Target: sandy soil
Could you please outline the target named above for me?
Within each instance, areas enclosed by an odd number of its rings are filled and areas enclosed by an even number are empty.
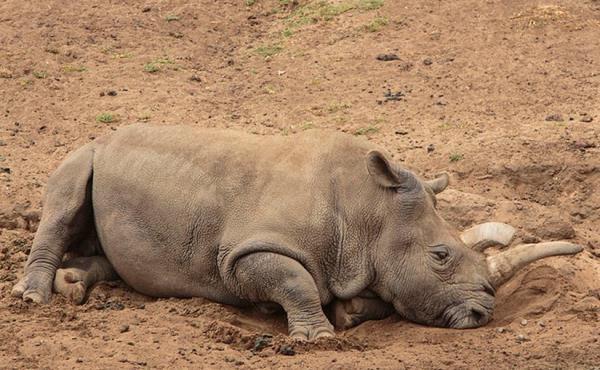
[[[598,0],[527,1],[391,1],[342,0],[330,2],[246,1],[39,1],[4,0],[0,4],[0,368],[284,368],[521,368],[600,369],[600,4]],[[521,241],[571,239],[586,247],[577,257],[545,259],[529,267],[500,290],[494,320],[486,327],[464,331],[423,327],[393,317],[342,332],[335,339],[299,344],[285,338],[285,318],[267,316],[198,299],[155,299],[143,296],[120,284],[99,284],[83,306],[73,306],[56,296],[49,306],[29,305],[9,297],[9,291],[22,270],[41,211],[41,197],[47,177],[68,152],[117,127],[138,121],[229,128],[260,134],[288,135],[301,130],[325,128],[363,135],[389,149],[403,164],[426,176],[445,170],[451,172],[452,188],[444,193],[440,206],[446,218],[461,228],[486,220],[504,221],[518,227]],[[382,61],[379,54],[395,54],[397,59]]]

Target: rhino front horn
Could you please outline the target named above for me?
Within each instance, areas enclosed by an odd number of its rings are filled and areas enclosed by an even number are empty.
[[[520,269],[533,262],[543,258],[560,255],[567,255],[579,253],[584,249],[581,246],[566,242],[559,241],[555,242],[545,242],[534,244],[523,244],[487,258],[487,264],[490,276],[490,283],[496,288],[500,286],[510,279]]]

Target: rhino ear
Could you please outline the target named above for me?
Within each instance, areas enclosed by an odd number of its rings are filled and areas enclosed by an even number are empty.
[[[417,182],[416,178],[408,171],[401,169],[394,168],[394,167],[388,160],[384,154],[376,150],[372,150],[367,155],[367,169],[372,178],[380,185],[387,188],[400,188],[406,190],[412,189],[416,186]]]

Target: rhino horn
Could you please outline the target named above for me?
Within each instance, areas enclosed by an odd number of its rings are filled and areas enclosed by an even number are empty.
[[[545,242],[534,244],[523,244],[492,256],[487,257],[487,265],[490,276],[490,283],[496,288],[500,286],[510,279],[520,269],[533,262],[543,258],[560,255],[567,255],[579,253],[584,249],[581,246],[567,242],[560,241],[554,242]]]
[[[437,194],[441,192],[448,186],[449,182],[449,175],[445,172],[439,175],[434,179],[433,180],[425,181],[425,182],[431,189],[435,194]]]
[[[464,231],[460,236],[463,242],[469,247],[478,251],[482,251],[491,246],[496,245],[507,246],[512,239],[516,231],[513,227],[507,224],[498,222],[489,222],[477,225]]]

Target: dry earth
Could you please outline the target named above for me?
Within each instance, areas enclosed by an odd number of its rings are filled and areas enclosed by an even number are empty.
[[[3,0],[0,9],[0,368],[283,368],[441,368],[600,369],[600,2],[596,0],[531,1],[469,0],[445,1],[342,0],[336,1],[175,1],[37,1]],[[136,121],[230,128],[262,135],[290,135],[297,131],[322,128],[362,135],[385,146],[396,158],[425,176],[448,170],[453,180],[440,205],[447,219],[462,228],[486,220],[505,221],[518,227],[520,240],[572,239],[586,248],[578,257],[547,259],[530,266],[500,291],[494,320],[486,327],[464,331],[423,327],[394,317],[340,333],[336,339],[297,344],[284,337],[285,318],[267,316],[198,299],[154,299],[137,294],[122,284],[99,284],[83,306],[73,306],[56,296],[49,306],[29,305],[9,297],[9,291],[22,270],[41,211],[41,197],[48,175],[67,153],[106,132]],[[395,54],[397,59],[382,61],[379,54]]]

